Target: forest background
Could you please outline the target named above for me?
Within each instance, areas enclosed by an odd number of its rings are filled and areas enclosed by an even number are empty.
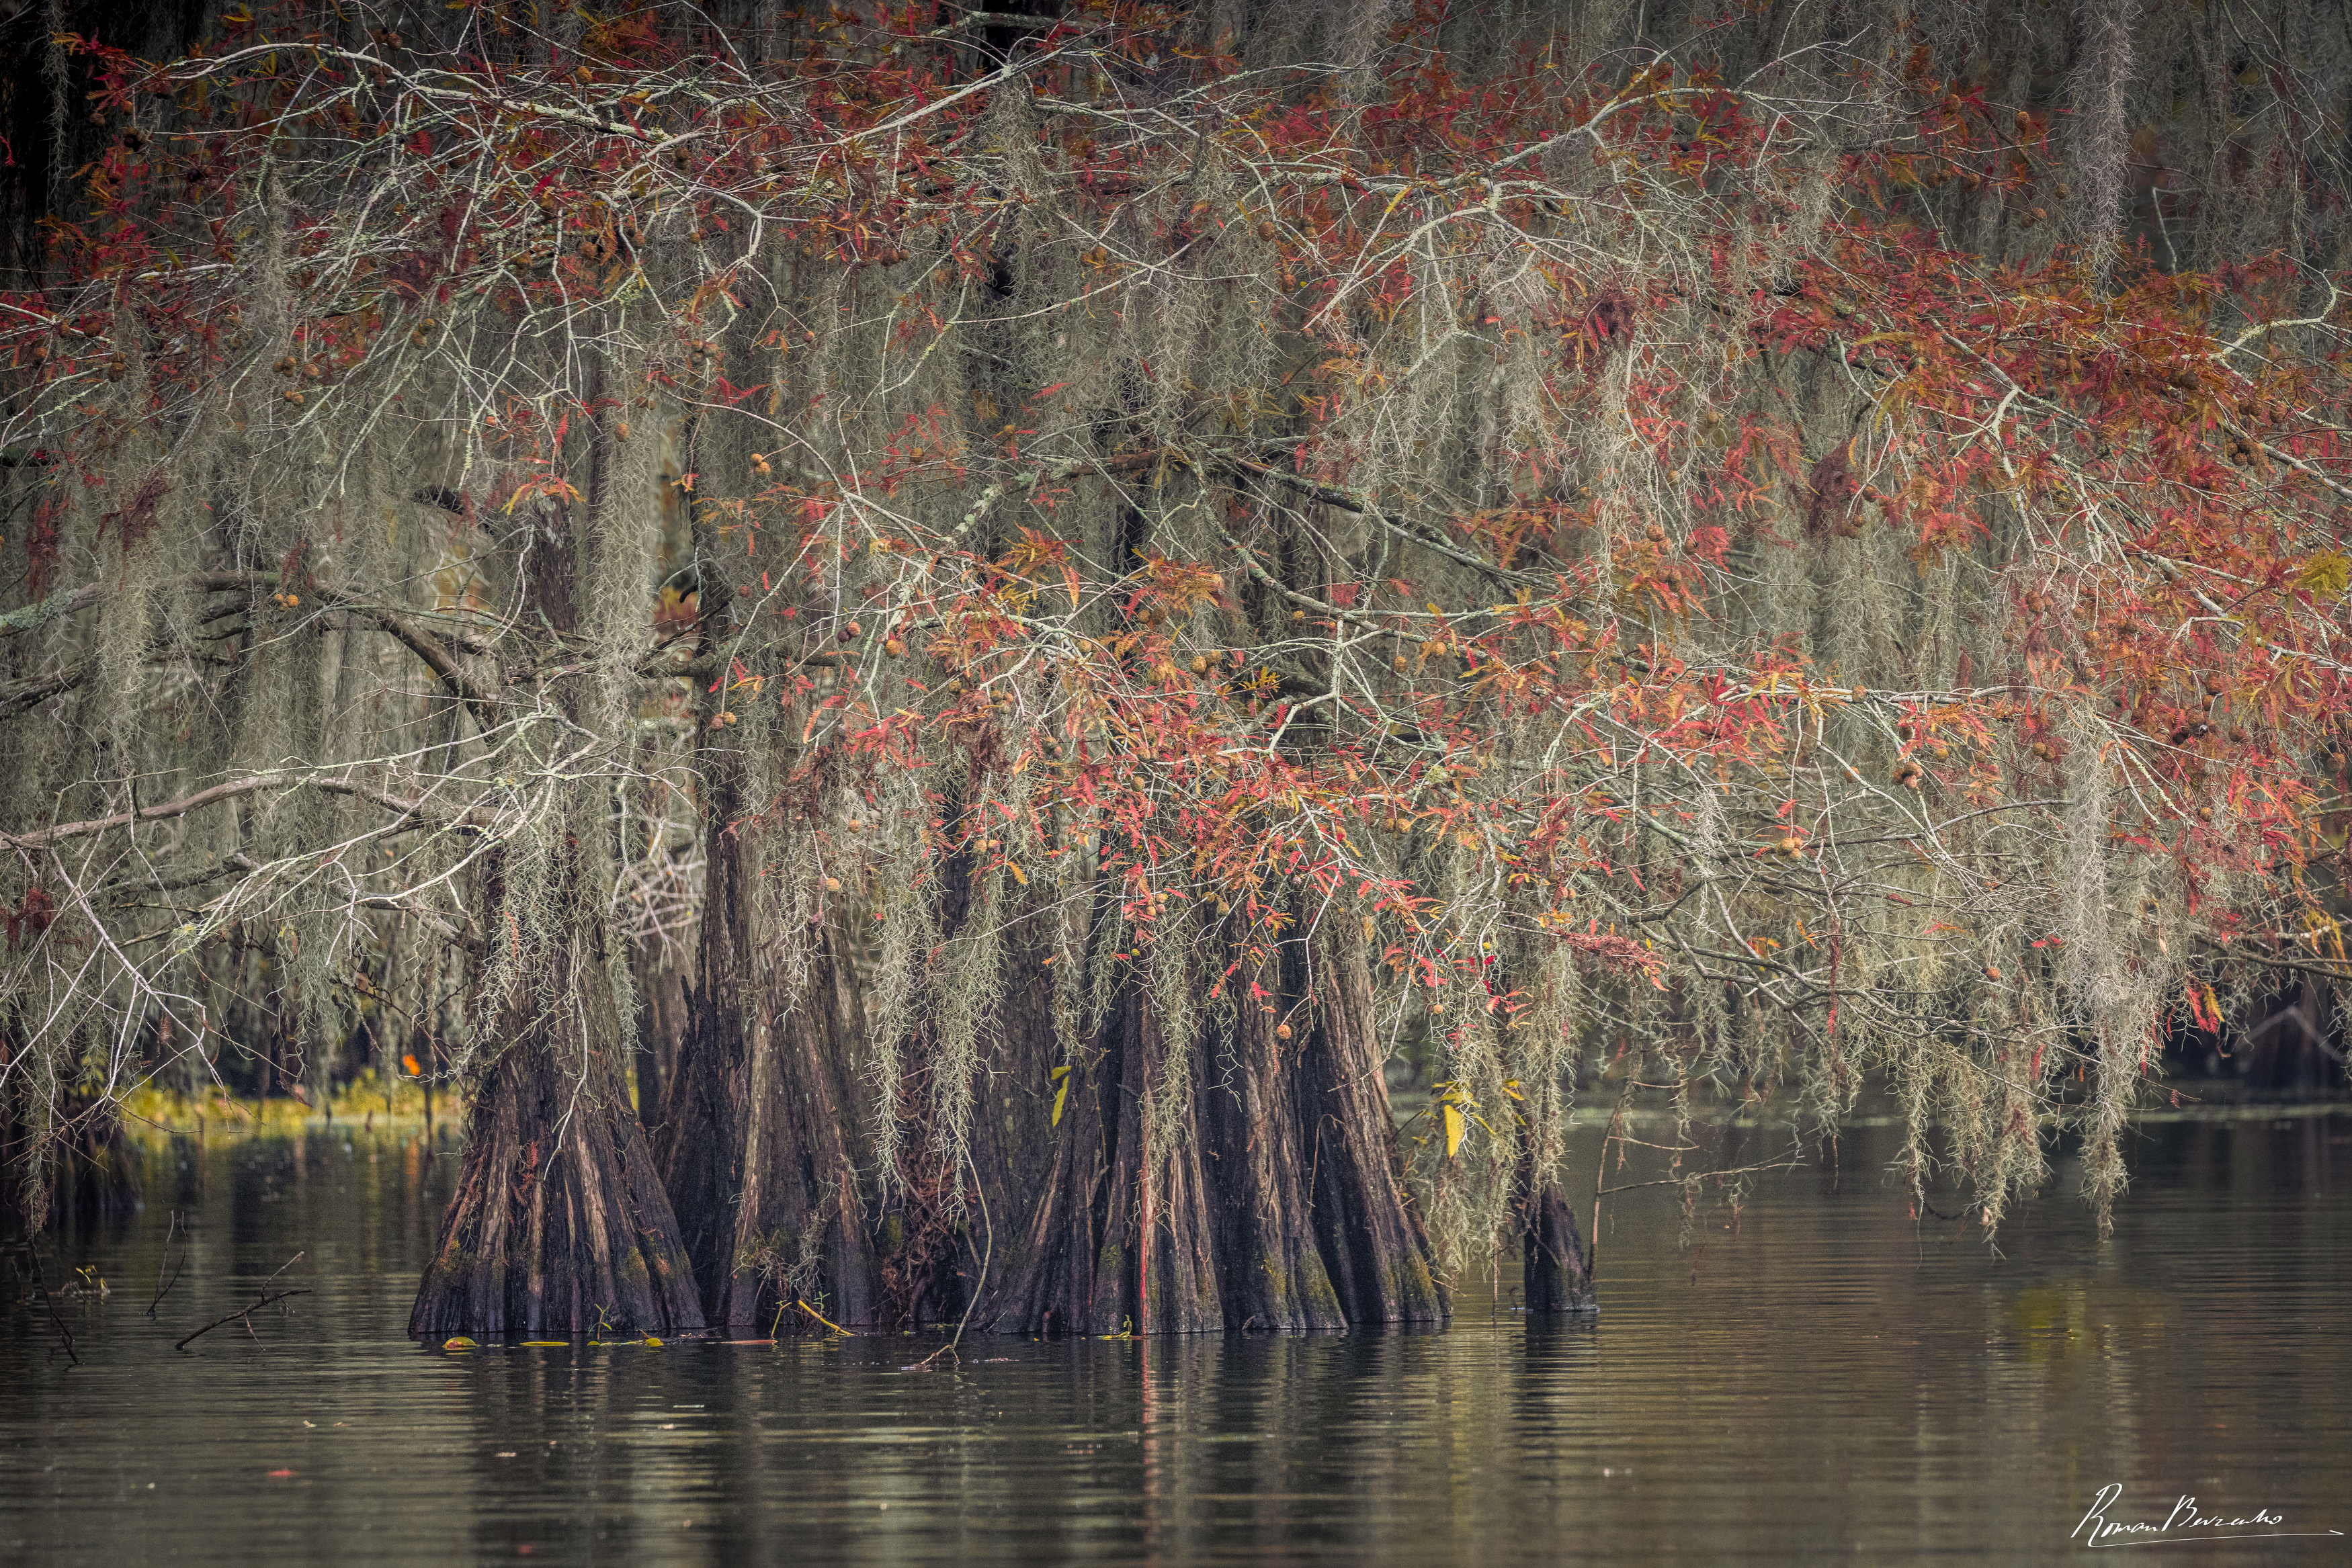
[[[1713,1099],[1826,1136],[1875,1080],[1899,1104],[1909,1200],[1953,1185],[1988,1234],[2075,1138],[2095,1225],[2123,1189],[2122,1134],[2172,1045],[2241,1041],[2289,998],[2315,1061],[2335,1036],[2346,778],[2345,17],[2321,4],[1478,7],[376,5],[136,8],[50,3],[10,16],[1,618],[0,1163],[20,1228],[109,1190],[124,1095],[141,1084],[331,1087],[361,1061],[463,1088],[466,1169],[411,1326],[427,1333],[805,1321],[1113,1333],[1442,1319],[1454,1283],[1516,1253],[1531,1310],[1589,1306],[1591,1261],[1569,1204],[1566,1115],[1592,1060],[1673,1109],[1672,1175],[1737,1195],[1748,1173],[1684,1170],[1685,1120]],[[1399,1121],[1391,1071],[1428,1101]]]

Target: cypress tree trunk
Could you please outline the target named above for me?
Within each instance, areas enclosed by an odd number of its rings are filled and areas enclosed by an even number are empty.
[[[642,953],[633,956],[634,981],[637,998],[637,1024],[632,1068],[639,1118],[659,1147],[658,1134],[667,1086],[674,1076],[690,1017],[690,989],[683,974],[668,965],[653,962]]]
[[[706,877],[698,967],[657,1148],[709,1321],[732,1326],[815,1326],[796,1302],[842,1326],[868,1326],[877,1320],[881,1292],[874,1240],[856,1170],[852,1048],[859,1030],[840,932],[823,912],[810,928],[782,930],[790,900],[762,871],[763,832],[781,831],[760,816],[759,748],[781,745],[771,715],[730,694],[722,680],[700,693],[699,766]],[[697,497],[691,514],[703,657],[720,663],[733,656],[737,592],[762,582],[753,559],[721,537],[727,481],[718,477]],[[746,455],[699,418],[688,427],[688,463],[717,474],[746,472]]]
[[[705,1311],[718,1303],[733,1264],[732,1199],[741,1177],[741,1146],[749,1044],[741,944],[746,936],[740,841],[723,831],[727,805],[739,791],[727,789],[728,778],[740,779],[740,765],[713,777],[706,749],[706,902],[699,926],[699,983],[692,989],[685,1033],[665,1097],[654,1148]]]
[[[1294,995],[1315,997],[1307,1043],[1292,1082],[1301,1146],[1308,1166],[1307,1207],[1339,1308],[1351,1323],[1444,1322],[1451,1306],[1431,1270],[1431,1249],[1419,1216],[1403,1186],[1401,1142],[1391,1110],[1374,1016],[1370,953],[1351,921],[1325,921],[1321,936],[1286,949],[1286,977]],[[1304,958],[1310,950],[1318,961],[1311,974]]]
[[[1024,1186],[1034,1195],[1003,1265],[990,1271],[997,1282],[985,1322],[997,1333],[1193,1333],[1221,1327],[1223,1314],[1200,1140],[1189,1135],[1156,1150],[1150,1145],[1146,1108],[1158,1088],[1151,1074],[1165,1063],[1165,1043],[1145,985],[1139,974],[1123,984],[1097,1040],[1071,1069],[1062,1120],[1033,1131],[1028,1161],[1010,1138],[998,1166],[1010,1173],[1024,1163],[1041,1168],[1031,1182],[1006,1181],[1001,1187],[1009,1207]],[[1187,1103],[1200,1105],[1202,1090],[1196,1054],[1185,1072]]]
[[[1319,1247],[1310,1210],[1311,1121],[1303,1125],[1294,1076],[1303,1070],[1309,1042],[1298,1024],[1290,1023],[1276,966],[1237,970],[1229,984],[1245,998],[1255,984],[1278,998],[1270,1013],[1244,999],[1235,1009],[1231,1026],[1213,1038],[1220,1083],[1209,1095],[1202,1116],[1214,1179],[1213,1240],[1219,1277],[1227,1286],[1223,1298],[1225,1326],[1232,1329],[1339,1329],[1349,1321]]]
[[[1246,995],[1253,978],[1279,998],[1271,1015],[1245,1003],[1202,1036],[1176,1069],[1185,1074],[1186,1134],[1163,1149],[1149,1147],[1147,1112],[1168,1053],[1150,988],[1139,974],[1125,983],[1088,1056],[1074,1066],[1063,1117],[1028,1161],[1039,1173],[1016,1239],[1016,1257],[982,1320],[1001,1333],[1185,1333],[1216,1329],[1338,1329],[1352,1323],[1444,1322],[1450,1308],[1431,1270],[1427,1239],[1402,1184],[1401,1155],[1371,1025],[1370,980],[1361,951],[1333,936],[1319,939],[1314,1006],[1307,1007],[1305,960],[1236,971],[1229,983]]]
[[[1595,1310],[1591,1258],[1581,1242],[1570,1207],[1555,1180],[1536,1178],[1529,1163],[1522,1162],[1520,1178],[1520,1215],[1522,1226],[1523,1304],[1529,1313],[1588,1312]]]
[[[411,1335],[669,1331],[701,1326],[703,1316],[677,1225],[621,1075],[622,1053],[628,1048],[604,972],[604,956],[576,937],[556,967],[508,998],[500,1038],[509,1042],[475,1088],[463,1171],[411,1318]]]
[[[756,878],[746,873],[755,851],[741,822],[744,770],[739,753],[707,752],[705,780],[709,792],[706,905],[701,926],[702,972],[662,1132],[662,1164],[710,1322],[734,1326],[766,1325],[801,1300],[839,1325],[864,1326],[876,1322],[880,1283],[852,1150],[848,1047],[856,1033],[856,1011],[830,927],[799,936],[816,946],[798,995],[784,994],[772,969],[754,974],[759,941]]]
[[[626,972],[609,913],[610,780],[593,774],[564,782],[551,816],[492,862],[489,942],[512,944],[502,994],[484,998],[484,1050],[497,1053],[476,1076],[461,1177],[411,1318],[412,1335],[669,1331],[702,1326],[704,1314],[671,1206],[626,1086],[626,1065],[636,1040],[620,1015],[614,972]],[[615,476],[608,437],[588,439],[590,509],[576,519],[559,513],[531,521],[518,559],[529,615],[560,638],[576,635],[583,618],[583,531],[616,534],[633,525],[629,469]],[[598,696],[570,679],[549,688],[572,728]],[[533,735],[525,721],[510,744],[521,749]],[[625,582],[605,591],[621,602],[635,585]]]

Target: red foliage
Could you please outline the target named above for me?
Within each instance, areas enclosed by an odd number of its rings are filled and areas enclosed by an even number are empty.
[[[0,904],[0,925],[5,925],[6,938],[12,947],[20,946],[25,939],[37,937],[47,931],[57,919],[57,906],[53,898],[37,883],[26,888],[13,909]]]

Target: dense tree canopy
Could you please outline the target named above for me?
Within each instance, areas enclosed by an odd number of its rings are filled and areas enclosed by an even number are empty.
[[[1894,4],[1809,34],[1810,16],[1150,6],[585,9],[479,1],[455,8],[240,8],[161,59],[94,30],[35,49],[58,193],[25,186],[25,270],[0,305],[7,497],[0,1037],[18,1200],[37,1216],[55,1158],[144,1073],[196,1082],[258,1040],[318,1082],[360,1048],[465,1082],[475,1107],[462,1192],[417,1313],[421,1330],[820,1316],[1108,1331],[1440,1317],[1453,1277],[1517,1246],[1534,1305],[1577,1305],[1588,1286],[1559,1168],[1578,1063],[1605,1052],[1631,1095],[1781,1097],[1826,1131],[1879,1074],[1902,1103],[1914,1193],[1953,1170],[1990,1227],[2074,1129],[2101,1218],[2123,1181],[2118,1136],[2168,1030],[2218,1031],[2293,977],[2347,977],[2334,908],[2347,697],[2343,22],[2324,6],[2015,8],[2017,27]],[[1399,1134],[1385,1066],[1416,1063],[1431,1102]]]

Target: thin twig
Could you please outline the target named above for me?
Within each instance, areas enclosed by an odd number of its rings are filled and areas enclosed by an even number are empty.
[[[252,1332],[249,1318],[251,1313],[290,1297],[311,1293],[310,1290],[290,1290],[272,1295],[265,1295],[255,1303],[205,1325],[175,1343],[175,1350],[184,1350],[191,1342],[214,1329],[233,1322],[246,1321],[248,1332]]]
[[[985,1246],[980,1277],[974,1281],[972,1293],[950,1341],[914,1365],[926,1366],[940,1355],[957,1351],[980,1295],[987,1287],[988,1272],[992,1258],[992,1225],[990,1221],[984,1194],[978,1181],[976,1169],[973,1191],[979,1200],[982,1217]],[[1144,1245],[1150,1245],[1148,1235]]]
[[[1709,1179],[1718,1180],[1738,1176],[1783,1170],[1802,1168],[1802,1161],[1792,1157],[1786,1161],[1717,1171],[1700,1171],[1685,1175],[1602,1188],[1597,1196],[1611,1195],[1660,1186],[1694,1184]]]
[[[54,1295],[47,1286],[39,1262],[37,1242],[27,1248],[32,1263],[36,1283],[52,1322],[60,1335],[71,1364],[79,1366],[79,1358],[72,1335],[57,1312]]]
[[[158,1271],[159,1288],[145,1314],[152,1320],[157,1316],[157,1307],[175,1284],[184,1269],[186,1257],[186,1248],[184,1244],[177,1265],[173,1270],[169,1281],[163,1280],[163,1262],[160,1259]],[[172,1216],[171,1227],[168,1231],[165,1244],[167,1251],[172,1239],[175,1236],[180,1215],[175,1209]]]

